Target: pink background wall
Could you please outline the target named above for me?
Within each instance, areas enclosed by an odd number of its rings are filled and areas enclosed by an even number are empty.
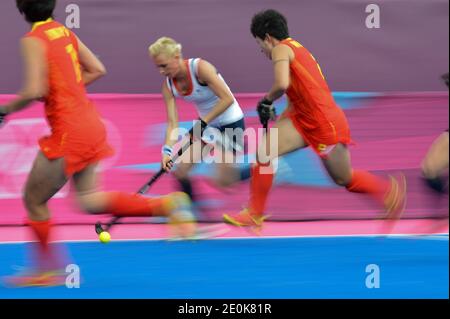
[[[351,126],[353,138],[357,144],[351,148],[354,167],[369,170],[381,175],[404,172],[408,178],[409,198],[406,217],[434,216],[442,212],[440,202],[420,183],[420,162],[431,143],[448,125],[448,93],[423,94],[393,94],[368,97],[353,95],[337,95],[337,100],[344,108]],[[163,102],[158,96],[140,95],[92,95],[108,126],[111,144],[118,150],[116,156],[102,164],[102,176],[105,190],[120,190],[134,192],[158,169],[165,117]],[[275,219],[288,220],[335,218],[375,218],[379,208],[363,196],[352,194],[334,186],[324,172],[316,157],[309,149],[284,157],[271,198],[268,211]],[[42,106],[37,104],[23,112],[12,116],[8,124],[0,132],[0,224],[15,224],[24,222],[25,213],[20,197],[22,187],[37,149],[36,139],[46,131],[45,123],[42,119]],[[206,206],[204,218],[219,219],[222,213],[239,209],[245,204],[248,194],[248,185],[244,183],[228,193],[224,193],[210,187],[205,180],[212,170],[205,168],[194,175],[194,182],[200,198]],[[87,223],[96,221],[98,217],[81,214],[76,205],[69,186],[50,203],[57,223]],[[253,110],[257,100],[256,95],[238,95],[238,99],[246,113],[246,124],[252,128],[259,124]],[[172,176],[164,176],[149,192],[153,195],[164,194],[175,189]],[[181,113],[180,121],[189,121],[196,117],[192,106],[180,103]],[[11,98],[8,96],[0,96],[0,105]]]
[[[257,12],[266,8],[278,9],[286,15],[289,21],[291,35],[311,51],[320,63],[333,91],[438,91],[442,89],[436,78],[448,70],[449,38],[449,2],[445,0],[381,0],[373,2],[364,0],[246,0],[59,0],[55,18],[64,23],[68,15],[65,11],[67,5],[74,3],[80,7],[80,28],[74,30],[106,64],[109,74],[90,89],[94,93],[159,93],[161,86],[161,78],[147,56],[147,49],[150,43],[165,35],[174,37],[183,44],[185,57],[201,57],[210,61],[219,69],[235,92],[263,92],[269,88],[272,77],[270,64],[260,52],[249,30],[251,17]],[[0,71],[0,93],[9,94],[17,92],[20,86],[21,70],[18,47],[19,39],[29,28],[18,13],[13,0],[2,0],[0,4]],[[371,2],[380,6],[381,29],[367,29],[365,22],[367,15],[366,8]]]

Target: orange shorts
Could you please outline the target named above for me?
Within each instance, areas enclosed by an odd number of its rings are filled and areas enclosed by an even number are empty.
[[[76,173],[81,171],[90,165],[97,163],[103,159],[114,155],[114,149],[107,143],[106,134],[98,136],[94,134],[89,134],[89,136],[82,136],[74,134],[65,133],[63,134],[55,134],[41,138],[39,141],[39,145],[42,152],[49,160],[64,158],[65,162],[65,173],[67,177],[69,177]]]
[[[326,158],[336,145],[340,143],[345,145],[352,144],[349,127],[346,118],[343,116],[339,116],[335,121],[322,121],[321,124],[316,127],[311,129],[307,129],[300,119],[294,112],[288,115],[294,126],[305,141],[321,158]]]

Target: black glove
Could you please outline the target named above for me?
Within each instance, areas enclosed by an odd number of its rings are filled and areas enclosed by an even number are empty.
[[[273,102],[268,100],[267,98],[262,98],[264,99],[260,100],[257,106],[257,110],[261,124],[265,126],[268,122],[270,120],[276,120],[276,111],[273,105]]]
[[[0,126],[3,124],[7,115],[7,112],[6,114],[3,110],[2,112],[2,108],[0,108]]]
[[[207,126],[207,123],[203,120],[200,117],[193,126],[189,132],[189,133],[191,140],[192,141],[194,137],[198,139],[201,139],[205,130]]]

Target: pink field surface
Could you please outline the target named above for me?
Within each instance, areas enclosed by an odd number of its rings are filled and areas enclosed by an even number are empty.
[[[269,237],[300,237],[304,236],[308,237],[325,236],[353,236],[358,235],[369,236],[384,235],[384,225],[382,221],[331,221],[309,222],[267,222],[261,234],[260,238]],[[110,231],[113,240],[166,239],[169,235],[168,226],[159,224],[154,225],[119,225]],[[448,220],[404,220],[396,223],[393,228],[391,234],[400,235],[415,235],[437,233],[448,233],[449,228],[448,224]],[[82,225],[80,226],[69,225],[67,226],[56,226],[54,234],[54,239],[60,241],[73,241],[98,240],[93,226]],[[30,236],[29,230],[25,227],[2,227],[0,230],[0,242],[15,242],[30,241]],[[223,224],[221,227],[216,223],[215,228],[223,228],[226,232],[216,237],[219,238],[258,237],[243,229],[234,227]],[[211,227],[211,224],[205,225],[204,224],[199,227]]]

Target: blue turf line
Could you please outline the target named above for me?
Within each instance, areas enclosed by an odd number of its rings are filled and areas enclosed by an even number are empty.
[[[57,288],[30,288],[22,289],[0,288],[0,298],[162,298],[166,299],[197,298],[289,298],[449,298],[449,250],[448,237],[436,240],[401,238],[347,237],[325,237],[321,238],[288,238],[209,240],[196,242],[137,241],[127,242],[113,242],[107,245],[91,242],[67,244],[74,259],[80,267],[83,280],[79,289]],[[13,270],[12,265],[20,264],[25,251],[25,244],[0,244],[0,276],[10,274]],[[380,268],[380,289],[366,289],[366,266],[374,263]]]

